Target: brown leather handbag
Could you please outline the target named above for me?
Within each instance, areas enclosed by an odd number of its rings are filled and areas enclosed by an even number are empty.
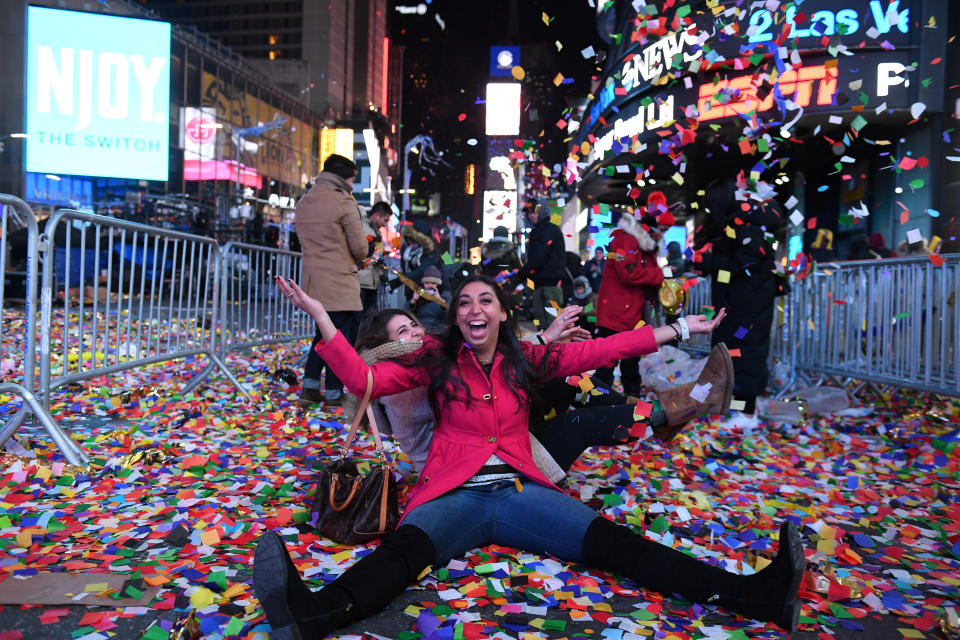
[[[399,517],[396,481],[386,457],[374,414],[370,406],[370,398],[373,387],[373,375],[368,368],[366,391],[357,408],[341,455],[320,471],[311,511],[311,524],[325,537],[344,544],[359,544],[384,536],[396,527]],[[373,463],[367,473],[361,473],[353,462],[347,459],[358,429],[359,424],[364,414],[368,415],[369,425],[375,441],[379,462]]]

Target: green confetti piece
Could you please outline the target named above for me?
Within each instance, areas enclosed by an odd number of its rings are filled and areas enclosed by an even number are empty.
[[[832,603],[827,603],[836,618],[849,619],[853,619],[853,615],[849,612],[848,608],[841,605],[836,604]]]
[[[716,311],[714,307],[708,306],[702,306],[700,313],[706,317],[708,321],[713,319],[716,315]]]
[[[624,502],[623,498],[617,494],[603,494],[604,507],[613,507],[622,505]]]
[[[902,319],[907,318],[911,316],[911,312],[903,312],[896,314],[892,317],[895,319]]]
[[[224,630],[224,635],[227,636],[235,635],[239,635],[243,628],[243,621],[236,617],[231,616],[230,620],[226,626]]]
[[[911,188],[915,189],[919,189],[924,188],[925,182],[922,178],[918,178],[913,180],[909,183]]]
[[[858,132],[867,124],[867,120],[860,115],[857,115],[852,122],[851,126],[854,130]]]
[[[449,252],[444,252],[441,256],[441,258],[442,262],[446,265],[452,264],[453,260],[449,254]]]
[[[854,216],[851,214],[839,214],[838,218],[839,225],[848,226],[852,225],[856,223]]]
[[[497,570],[495,563],[490,563],[486,564],[476,565],[473,569],[479,574],[487,574],[492,573]]]
[[[142,640],[169,640],[169,633],[158,625],[154,625],[147,630],[142,637]]]
[[[143,591],[132,586],[128,586],[124,591],[124,595],[128,596],[135,599],[140,599],[143,595]]]
[[[688,4],[684,4],[677,8],[676,17],[681,18],[685,17],[690,14],[691,8]]]
[[[659,515],[651,524],[650,529],[657,533],[663,533],[669,529],[669,525],[664,515]]]
[[[221,571],[211,573],[209,577],[209,581],[219,586],[222,590],[226,590],[227,588],[226,572]]]
[[[543,624],[543,629],[550,630],[563,631],[566,625],[566,621],[558,619],[546,619]]]

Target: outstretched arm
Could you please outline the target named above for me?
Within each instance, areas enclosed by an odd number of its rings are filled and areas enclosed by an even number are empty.
[[[363,397],[367,384],[366,375],[368,368],[373,370],[374,388],[371,395],[375,398],[396,393],[427,384],[428,377],[422,369],[417,367],[407,367],[392,361],[385,361],[370,367],[362,360],[353,348],[338,331],[321,303],[304,292],[295,282],[276,276],[277,286],[293,305],[306,312],[314,319],[320,332],[323,342],[318,345],[318,351],[337,376],[352,393]]]
[[[603,366],[610,366],[622,358],[635,357],[657,351],[658,346],[676,339],[677,333],[670,325],[654,328],[648,326],[631,331],[624,331],[609,337],[592,339],[582,342],[571,342],[554,346],[556,362],[551,368],[549,377],[561,377],[578,374],[588,370]],[[726,315],[723,308],[712,321],[708,321],[704,315],[685,317],[690,334],[710,333]],[[549,347],[526,344],[529,356],[534,361],[547,356]]]

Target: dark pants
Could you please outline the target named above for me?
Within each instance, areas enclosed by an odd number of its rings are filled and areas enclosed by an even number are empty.
[[[619,362],[621,382],[623,386],[623,391],[625,395],[640,395],[642,382],[639,367],[640,358],[626,358]],[[596,377],[612,386],[614,379],[614,369],[605,367],[596,369]],[[599,337],[606,337],[615,335],[620,332],[609,329],[605,327],[597,326],[595,334]]]
[[[307,357],[302,386],[306,389],[320,390],[321,386],[321,377],[326,367],[325,391],[342,391],[343,385],[331,369],[315,351],[315,347],[323,339],[318,329]],[[335,311],[328,313],[335,327],[342,333],[349,343],[353,344],[356,339],[362,311]]]
[[[595,446],[613,446],[636,442],[637,437],[631,436],[630,429],[634,422],[634,405],[621,404],[616,406],[596,406],[566,412],[548,421],[531,426],[530,430],[564,471],[568,471],[572,465],[587,448]]]
[[[378,295],[378,289],[376,288],[370,289],[361,287],[362,316],[371,311],[377,311]]]

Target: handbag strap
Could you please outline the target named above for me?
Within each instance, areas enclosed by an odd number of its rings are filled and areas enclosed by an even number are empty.
[[[370,428],[374,438],[377,452],[383,457],[384,451],[381,437],[373,411],[370,402],[373,389],[373,377],[371,368],[367,367],[367,383],[364,395],[358,405],[345,441],[342,455],[345,456],[352,446],[361,420],[365,412],[368,417]]]

